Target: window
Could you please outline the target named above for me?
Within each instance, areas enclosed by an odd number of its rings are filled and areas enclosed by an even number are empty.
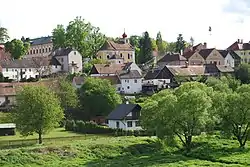
[[[119,123],[117,120],[116,124],[116,128],[120,128]]]
[[[118,91],[120,91],[120,87],[118,87]]]
[[[14,72],[14,69],[12,69],[12,72]]]
[[[57,65],[54,67],[57,68]]]
[[[35,50],[33,50],[33,54],[35,54]]]
[[[218,65],[220,65],[220,61],[219,60]]]
[[[41,49],[39,49],[39,53],[41,53]]]
[[[140,122],[138,121],[136,121],[135,124],[136,127],[139,127],[140,126]]]
[[[137,83],[137,80],[135,78],[134,83]]]
[[[128,59],[130,59],[130,54],[128,54]]]
[[[49,46],[49,51],[50,53],[51,49]]]
[[[12,77],[13,78],[15,78],[14,74]]]
[[[246,59],[245,57],[244,62],[247,63],[247,58]]]
[[[128,121],[127,123],[127,127],[132,127],[132,121]]]
[[[46,47],[45,52],[48,52],[48,49]]]
[[[6,72],[8,72],[8,68],[6,68]]]
[[[130,89],[129,85],[128,87],[127,85],[127,89]]]
[[[44,47],[42,50],[42,53],[44,53]]]
[[[29,72],[31,72],[31,69],[29,69]]]
[[[107,55],[107,59],[111,58],[109,57],[111,56]]]
[[[120,53],[120,57],[122,58],[122,53]]]
[[[17,75],[15,75],[15,78],[17,78]]]
[[[36,53],[38,53],[38,49],[36,49]]]
[[[76,51],[74,51],[74,55],[76,55]]]
[[[31,55],[33,53],[31,49],[30,52]]]

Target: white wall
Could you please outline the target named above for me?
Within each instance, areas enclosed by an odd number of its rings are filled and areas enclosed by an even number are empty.
[[[142,90],[142,79],[121,79],[121,91],[125,93],[125,94],[129,94],[140,93]],[[136,80],[137,82],[134,81]]]
[[[226,66],[230,66],[234,68],[235,66],[234,60],[232,56],[230,56],[232,55],[228,53],[226,57],[225,58],[225,64]]]
[[[116,122],[119,122],[119,129],[130,130],[140,130],[142,129],[141,126],[137,126],[136,128],[136,121],[139,121],[137,120],[108,120],[108,126],[113,129],[117,129],[116,124]],[[128,121],[132,121],[132,127],[127,127],[127,123]]]
[[[25,74],[23,74],[23,78],[27,78],[26,79],[33,77],[31,78],[36,78],[36,75],[39,75],[37,69],[33,68],[7,68],[2,68],[2,72],[4,77],[9,77],[7,78],[15,80],[19,80],[21,79],[21,69],[22,69],[22,72],[25,72]]]
[[[141,75],[143,74],[141,73],[142,71],[138,66],[136,63],[132,63],[130,66],[130,70],[137,70],[140,74]]]
[[[56,58],[60,63],[62,66],[60,67],[62,67],[61,71],[68,72],[69,70],[69,62],[68,64],[69,60],[68,62],[68,56],[57,56]]]
[[[162,86],[166,87],[166,85],[170,83],[170,79],[153,79],[151,80],[145,80],[143,81],[143,85],[152,84],[153,85],[157,85],[160,90],[162,88]],[[165,80],[165,85],[164,83]]]
[[[82,55],[77,51],[71,51],[68,56],[68,63],[69,65],[72,64],[73,61],[76,65],[77,63],[77,66],[78,68],[74,70],[72,70],[68,69],[72,72],[71,73],[77,72],[76,73],[82,72]]]

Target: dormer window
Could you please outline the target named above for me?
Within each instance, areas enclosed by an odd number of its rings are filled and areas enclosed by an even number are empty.
[[[121,52],[120,55],[121,59],[123,56]]]

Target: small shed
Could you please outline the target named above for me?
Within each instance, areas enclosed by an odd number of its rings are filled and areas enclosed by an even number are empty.
[[[5,124],[0,124],[0,136],[15,135],[15,133],[16,125],[13,123],[7,123]]]

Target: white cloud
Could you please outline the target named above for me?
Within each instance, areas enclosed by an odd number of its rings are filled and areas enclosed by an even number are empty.
[[[80,0],[63,0],[59,1],[47,0],[40,1],[28,0],[9,0],[1,2],[1,6],[7,6],[0,10],[0,20],[1,24],[9,29],[11,37],[19,38],[23,35],[27,37],[33,37],[50,35],[53,28],[58,24],[66,24],[77,16],[81,16],[96,26],[100,27],[102,32],[109,36],[120,36],[125,28],[128,35],[139,34],[147,30],[151,37],[155,37],[158,31],[161,31],[164,39],[168,41],[175,41],[178,34],[182,33],[185,39],[189,40],[192,35],[196,43],[208,41],[208,45],[220,48],[225,48],[239,38],[250,40],[250,35],[247,36],[250,25],[249,19],[238,14],[226,11],[229,1],[227,0],[143,0]],[[209,36],[208,27],[212,26],[212,37]]]

